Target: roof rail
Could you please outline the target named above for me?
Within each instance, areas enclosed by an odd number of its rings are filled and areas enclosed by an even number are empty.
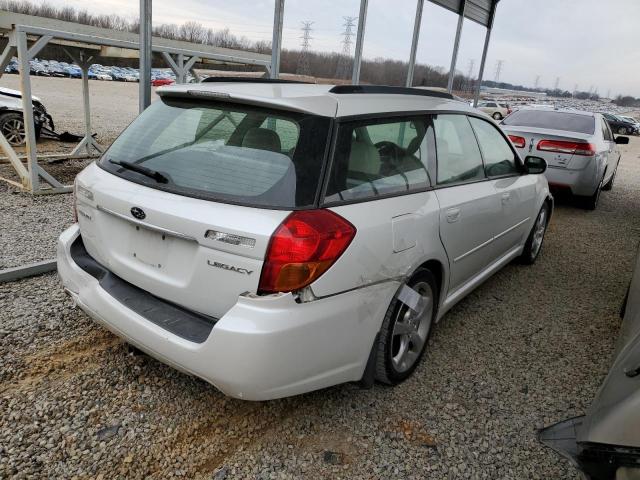
[[[255,83],[278,84],[285,84],[289,83],[294,84],[309,84],[309,82],[305,82],[293,80],[266,78],[258,77],[260,78],[252,77],[234,77],[213,76],[202,79],[201,83]]]
[[[411,95],[435,97],[450,99],[454,99],[454,95],[447,93],[433,90],[405,87],[378,85],[337,85],[329,90],[330,93],[339,94],[388,94]]]

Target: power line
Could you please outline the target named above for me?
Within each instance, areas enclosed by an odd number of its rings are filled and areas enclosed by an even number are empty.
[[[349,76],[351,65],[351,47],[353,43],[352,37],[355,35],[354,30],[358,17],[346,16],[345,15],[343,24],[344,30],[340,35],[344,38],[341,40],[342,46],[342,52],[337,65],[336,74],[336,78],[345,78]]]
[[[311,33],[312,30],[311,25],[315,22],[307,21],[302,21],[302,35],[301,52],[299,57],[298,62],[296,73],[302,75],[310,75],[309,53],[310,45],[310,41],[312,40]]]
[[[474,59],[470,59],[468,65],[467,78],[468,86],[467,90],[469,91],[473,91],[473,86],[474,82],[473,73],[475,64],[475,60]]]
[[[500,74],[501,74],[504,62],[503,60],[498,60],[496,64],[496,68],[494,80],[497,84],[499,82]]]

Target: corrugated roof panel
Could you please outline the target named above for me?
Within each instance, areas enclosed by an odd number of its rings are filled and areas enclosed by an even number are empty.
[[[500,0],[467,0],[467,4],[466,8],[465,17],[487,27],[491,20],[491,13],[494,6]],[[430,2],[440,6],[458,14],[461,12],[463,0],[429,0]]]

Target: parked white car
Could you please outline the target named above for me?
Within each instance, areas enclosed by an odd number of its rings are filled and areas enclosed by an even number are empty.
[[[479,102],[477,108],[493,118],[498,121],[506,117],[512,112],[511,108],[507,105],[498,103],[494,101]]]
[[[214,82],[159,88],[160,97],[126,129],[99,161],[90,165],[77,176],[75,194],[78,223],[61,234],[58,245],[58,270],[66,291],[88,315],[135,346],[166,363],[208,381],[230,396],[253,400],[274,399],[352,381],[399,383],[416,369],[434,325],[457,302],[506,264],[519,257],[525,264],[536,261],[554,204],[544,175],[545,161],[531,156],[523,162],[503,132],[489,118],[447,94],[394,87],[336,86],[265,82]]]
[[[601,114],[575,110],[524,108],[515,112],[502,122],[502,128],[509,136],[515,146],[525,155],[531,154],[544,158],[548,166],[545,175],[553,188],[567,191],[579,198],[585,208],[593,210],[597,207],[602,190],[612,190],[621,154],[617,145],[629,143],[628,137],[615,137],[609,124]]]

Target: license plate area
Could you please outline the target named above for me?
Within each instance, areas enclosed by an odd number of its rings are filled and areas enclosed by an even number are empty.
[[[165,268],[171,243],[173,238],[165,234],[136,225],[132,227],[130,246],[130,253],[133,258],[139,262],[151,268],[159,270]]]

